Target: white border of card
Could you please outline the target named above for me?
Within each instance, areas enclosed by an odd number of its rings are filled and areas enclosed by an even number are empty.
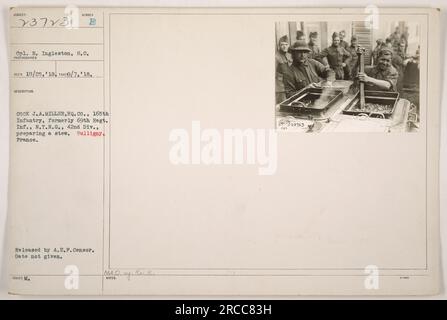
[[[439,233],[440,33],[439,10],[419,8],[345,8],[190,8],[38,8],[16,7],[10,10],[11,159],[9,192],[10,292],[14,294],[115,295],[433,295],[439,291]],[[299,22],[309,31],[318,22],[328,22],[330,30],[343,28],[346,21],[367,21],[390,27],[393,21],[410,21],[418,25],[420,87],[418,119],[385,128],[378,118],[341,121],[343,115],[321,123],[286,115],[278,127],[279,104],[275,100],[275,56],[277,39],[285,31],[293,35]],[[405,130],[416,124],[418,130]],[[317,134],[298,134],[311,131]]]

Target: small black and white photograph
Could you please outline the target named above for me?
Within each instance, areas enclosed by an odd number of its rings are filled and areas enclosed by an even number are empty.
[[[382,19],[378,21],[321,21],[317,22],[301,21],[284,21],[275,23],[275,73],[276,129],[280,131],[288,131],[312,133],[323,132],[417,132],[420,126],[420,49],[421,27],[418,22]]]

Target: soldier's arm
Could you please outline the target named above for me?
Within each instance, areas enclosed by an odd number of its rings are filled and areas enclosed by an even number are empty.
[[[314,66],[318,76],[326,80],[331,81],[335,81],[335,73],[328,65],[324,65],[318,61],[314,60],[313,63]]]
[[[327,66],[329,65],[327,57],[328,55],[328,50],[326,47],[324,50],[323,49],[319,55],[319,57],[323,64]]]
[[[293,75],[290,70],[290,67],[283,65],[280,66],[280,71],[283,75],[283,79],[284,89],[286,93],[286,97],[288,98],[290,97],[300,89],[296,87],[295,81]]]
[[[352,57],[349,51],[347,51],[344,47],[343,50],[344,63],[347,65],[349,64],[352,58]]]
[[[275,56],[275,68],[276,66],[275,70],[278,72],[280,71],[280,67],[282,64],[282,62],[278,56]]]
[[[395,91],[397,83],[398,75],[397,71],[394,68],[386,78],[386,80],[382,80],[374,78],[364,73],[363,74],[359,73],[359,80],[364,82],[372,84],[376,86],[381,90],[391,91]]]
[[[390,72],[390,73],[387,77],[386,81],[388,81],[390,85],[389,91],[396,91],[397,89],[397,83],[399,76],[399,75],[396,69],[393,68]]]
[[[392,85],[389,81],[376,79],[368,76],[365,78],[365,82],[368,83],[372,84],[378,87],[379,89],[384,90],[392,90]]]

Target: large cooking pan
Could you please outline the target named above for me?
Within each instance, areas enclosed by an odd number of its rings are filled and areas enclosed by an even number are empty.
[[[325,110],[336,103],[343,95],[343,91],[329,88],[316,88],[306,87],[301,90],[286,100],[280,103],[280,111],[289,112],[295,112],[299,113],[304,111],[305,112],[320,112]]]
[[[359,91],[344,109],[342,113],[350,115],[363,115],[367,116],[387,119],[391,117],[395,110],[399,99],[399,92],[379,91],[369,91],[365,90],[365,105],[371,104],[382,105],[382,107],[367,107],[363,109],[360,108],[360,93]]]

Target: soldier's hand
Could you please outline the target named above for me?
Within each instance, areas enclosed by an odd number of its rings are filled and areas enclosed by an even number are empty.
[[[363,82],[367,82],[369,78],[364,72],[360,72],[359,71],[358,76],[359,81]]]
[[[409,59],[405,59],[403,62],[403,65],[406,66],[409,62],[413,62],[413,58],[407,58]]]

